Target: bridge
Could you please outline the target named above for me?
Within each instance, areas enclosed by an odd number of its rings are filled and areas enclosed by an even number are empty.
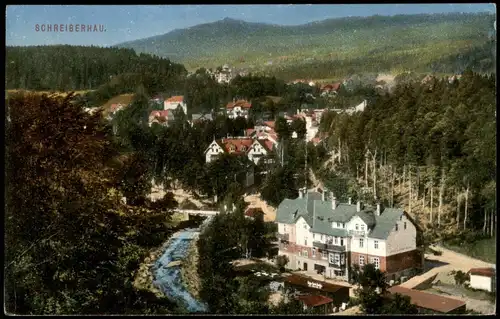
[[[188,219],[189,215],[194,215],[213,216],[219,214],[219,211],[200,210],[190,210],[180,209],[176,209],[175,212],[182,213],[183,213],[186,219],[187,217]]]

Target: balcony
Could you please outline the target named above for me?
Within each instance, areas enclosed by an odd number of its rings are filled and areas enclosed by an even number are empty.
[[[289,234],[287,233],[283,234],[279,233],[278,235],[277,233],[277,237],[280,241],[284,242],[282,241],[289,241]]]
[[[349,230],[349,235],[352,236],[364,237],[366,233],[365,231],[353,230]]]
[[[344,252],[346,251],[346,247],[344,246],[335,245],[331,244],[327,244],[326,250],[330,251],[339,252]]]
[[[313,247],[315,247],[322,250],[326,250],[327,248],[327,244],[326,244],[316,241],[313,242]]]

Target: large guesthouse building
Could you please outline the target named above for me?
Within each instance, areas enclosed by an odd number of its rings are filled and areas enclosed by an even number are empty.
[[[412,270],[421,268],[423,264],[422,252],[417,248],[417,236],[420,231],[418,227],[408,214],[403,209],[385,208],[379,204],[374,207],[364,206],[362,202],[352,203],[339,203],[332,193],[323,192],[309,192],[301,188],[298,199],[284,199],[277,209],[276,222],[278,223],[279,255],[286,255],[289,260],[288,268],[314,273],[323,273],[325,277],[346,280],[350,279],[350,267],[357,263],[361,267],[368,263],[373,263],[375,267],[387,273],[388,280],[395,280],[406,275]]]

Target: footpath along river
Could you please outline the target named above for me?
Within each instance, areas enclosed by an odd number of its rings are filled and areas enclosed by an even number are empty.
[[[185,288],[182,282],[180,265],[171,262],[182,261],[185,257],[192,241],[196,240],[203,228],[210,223],[212,217],[207,217],[207,219],[203,222],[199,228],[187,228],[177,233],[170,239],[166,248],[160,257],[155,262],[152,269],[154,278],[153,285],[159,289],[169,298],[177,301],[185,305],[189,312],[197,313],[207,311],[207,306],[192,296]]]

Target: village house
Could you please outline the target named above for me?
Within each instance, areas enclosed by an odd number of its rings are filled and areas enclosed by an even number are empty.
[[[185,103],[184,96],[172,96],[164,101],[164,110],[175,110],[180,106],[182,109],[185,115],[187,115],[187,104]]]
[[[490,292],[495,291],[496,285],[496,272],[494,268],[471,268],[468,273],[470,277],[470,287],[476,289],[484,290]]]
[[[389,296],[393,296],[395,294],[400,294],[409,297],[413,305],[416,306],[419,314],[458,314],[462,314],[466,313],[466,302],[450,297],[435,294],[413,289],[411,289],[399,286],[393,286],[388,289]]]
[[[190,124],[193,125],[196,123],[198,123],[206,121],[213,121],[213,117],[212,114],[208,113],[209,114],[203,114],[193,113],[191,119]]]
[[[252,106],[251,103],[245,100],[233,100],[233,102],[229,102],[226,106],[226,110],[228,118],[234,119],[238,117],[244,117],[246,120],[248,117],[248,113]]]
[[[339,82],[336,83],[323,85],[320,89],[321,93],[321,96],[336,95],[340,89],[341,85],[343,85]]]
[[[404,210],[393,208],[384,208],[380,203],[375,207],[365,207],[362,202],[352,203],[341,203],[330,193],[328,198],[326,191],[318,192],[310,192],[301,188],[298,199],[284,199],[277,209],[276,218],[280,240],[279,247],[279,254],[288,256],[289,261],[288,268],[295,269],[300,269],[310,273],[323,273],[326,277],[350,280],[349,268],[355,264],[362,266],[368,263],[374,264],[376,268],[386,273],[389,280],[395,280],[403,276],[408,276],[413,269],[420,269],[423,265],[423,256],[417,245],[417,235],[420,231],[418,227]]]
[[[259,163],[260,159],[270,155],[274,148],[274,145],[272,141],[259,139],[255,139],[247,137],[239,138],[229,138],[218,140],[214,140],[205,151],[206,162],[209,163],[217,158],[221,154],[231,154],[245,156],[255,164]]]
[[[228,65],[226,64],[219,70],[218,70],[214,73],[214,77],[217,82],[220,83],[228,83],[232,80],[233,76],[232,75],[232,71]]]
[[[170,109],[168,110],[153,110],[150,114],[148,123],[150,127],[155,123],[156,123],[163,126],[167,126],[172,122],[175,120],[173,112],[174,111]]]

